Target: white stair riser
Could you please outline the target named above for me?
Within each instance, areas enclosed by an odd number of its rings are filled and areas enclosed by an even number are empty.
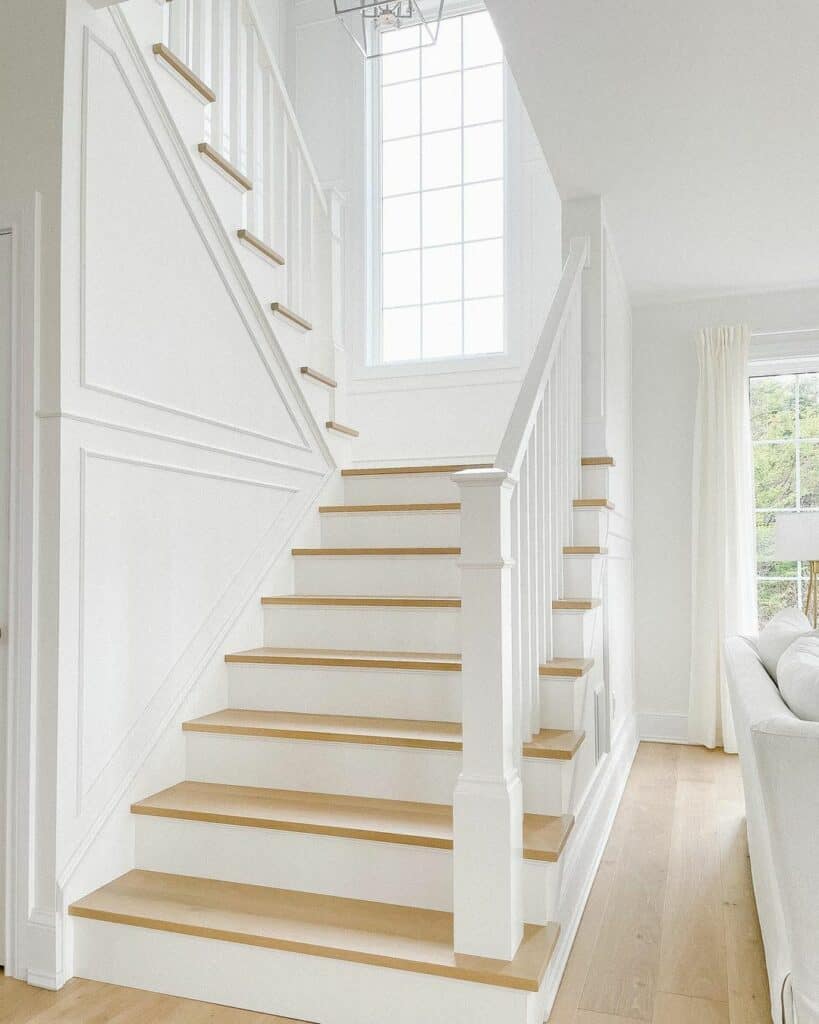
[[[452,912],[452,854],[449,850],[404,844],[260,828],[136,815],[136,866],[143,869],[381,902]],[[546,925],[554,908],[557,866],[553,863],[524,860],[525,921]],[[207,850],[207,858],[203,861],[202,850]]]
[[[589,684],[588,675],[581,677],[540,677],[540,724],[542,728],[551,728],[577,731],[582,728],[583,710]]]
[[[572,555],[568,554],[564,556],[564,594],[569,597],[600,597],[602,593],[602,581],[605,561],[604,556]]]
[[[367,513],[358,512],[354,513],[322,513],[321,518],[322,545],[330,547],[429,546],[439,547],[459,545],[460,531],[460,514],[456,512],[407,512]]]
[[[600,608],[586,611],[558,611],[554,613],[554,635],[555,657],[579,658],[592,656],[594,639],[600,623]]]
[[[187,732],[187,779],[198,781],[447,804],[451,802],[461,763],[461,752],[350,743]],[[524,809],[533,813],[556,815],[565,812],[572,762],[528,757],[523,759]]]
[[[461,720],[461,672],[424,672],[400,670],[230,663],[228,667],[229,689],[229,705],[235,708],[306,713],[403,718],[457,722]]]
[[[544,1013],[537,994],[452,979],[186,935],[91,920],[74,919],[74,971],[78,977],[273,1014],[331,1024],[417,1024],[422,1021],[464,1024],[531,1024]]]
[[[457,556],[297,556],[295,560],[295,590],[297,594],[368,596],[458,596],[460,592],[460,572]]]
[[[612,468],[607,466],[587,466],[582,468],[581,482],[582,486],[582,498],[609,498],[611,494],[610,485]]]
[[[264,639],[267,646],[382,651],[409,651],[439,653],[458,653],[460,649],[460,608],[427,608],[359,606],[264,605]]]
[[[459,491],[456,485],[452,482],[451,473],[417,473],[419,474],[360,476],[344,477],[345,504],[378,504],[454,502],[459,500]]]
[[[592,506],[591,508],[574,508],[574,517],[573,544],[580,546],[606,546],[608,531],[609,509]]]

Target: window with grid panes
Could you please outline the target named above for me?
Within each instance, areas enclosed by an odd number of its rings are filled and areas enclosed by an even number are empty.
[[[376,243],[377,342],[373,361],[387,363],[475,356],[504,352],[504,66],[501,46],[488,12],[480,11],[443,20],[436,44],[423,48],[418,27],[385,34],[383,47],[387,52],[376,68],[377,121],[376,172],[378,210]]]
[[[802,606],[808,573],[808,564],[801,562],[780,562],[775,560],[775,523],[777,511],[819,510],[819,373],[811,372],[750,377],[750,402],[754,457],[757,550],[757,581],[760,626],[764,625],[778,610],[796,605]]]

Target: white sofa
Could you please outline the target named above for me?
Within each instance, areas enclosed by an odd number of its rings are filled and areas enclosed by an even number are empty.
[[[771,992],[772,1018],[776,1024],[819,1024],[819,723],[802,721],[791,713],[760,660],[753,642],[736,636],[725,643],[728,677],[745,791],[748,837],[755,894],[762,932]]]

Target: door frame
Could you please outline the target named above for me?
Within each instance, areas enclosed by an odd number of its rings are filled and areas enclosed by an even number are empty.
[[[11,377],[9,496],[9,589],[7,649],[5,879],[6,976],[27,979],[28,969],[25,959],[27,930],[36,920],[32,866],[34,862],[35,726],[35,674],[37,466],[36,424],[40,321],[39,267],[40,253],[40,196],[36,192],[26,201],[4,201],[0,196],[0,231],[11,236]]]

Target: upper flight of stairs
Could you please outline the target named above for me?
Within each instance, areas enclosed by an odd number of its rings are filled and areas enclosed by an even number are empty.
[[[293,551],[295,592],[264,597],[264,635],[258,649],[227,654],[230,705],[185,723],[186,780],[133,804],[137,868],[73,904],[77,974],[332,1024],[402,1024],[424,1020],[531,1024],[559,930],[555,919],[563,865],[582,795],[577,786],[578,764],[594,752],[589,682],[599,673],[600,599],[608,510],[607,465],[583,467],[584,487],[599,487],[603,502],[574,504],[575,543],[564,551],[566,595],[555,603],[554,657],[539,667],[541,728],[522,748],[525,939],[511,963],[458,955],[452,951],[452,797],[461,761],[459,511],[453,466],[344,471],[345,504],[320,508],[322,547]]]

